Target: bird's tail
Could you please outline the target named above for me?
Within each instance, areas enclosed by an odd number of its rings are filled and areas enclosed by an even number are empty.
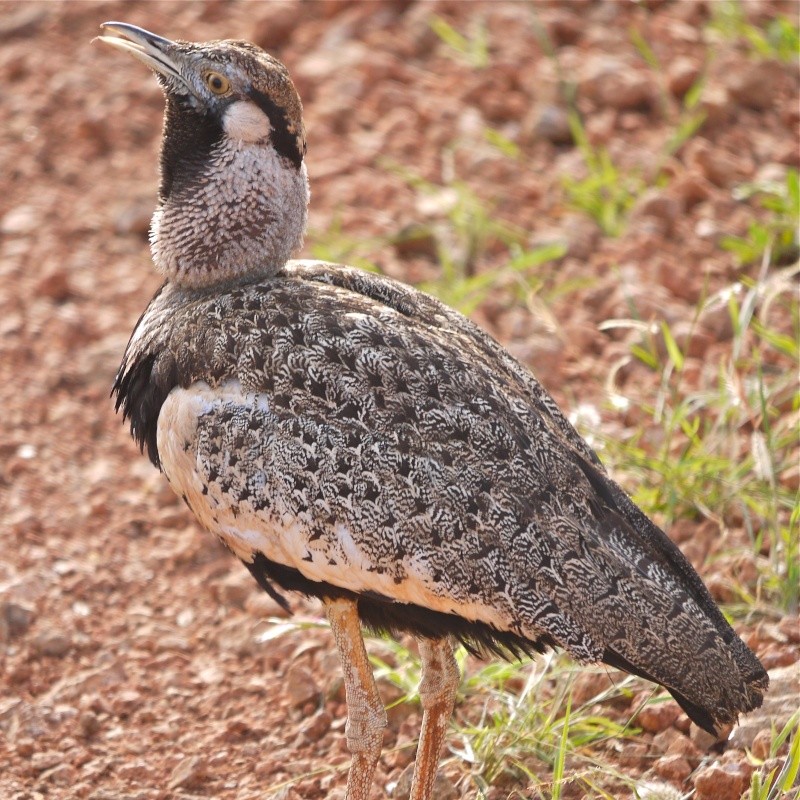
[[[726,726],[735,722],[739,715],[759,707],[769,683],[768,675],[759,660],[729,625],[700,578],[680,550],[630,499],[620,487],[585,461],[581,466],[604,506],[605,528],[609,535],[609,550],[619,555],[628,553],[627,564],[636,568],[633,576],[639,598],[640,613],[627,617],[624,630],[618,626],[607,631],[603,662],[665,686],[690,718],[700,727],[716,735]]]

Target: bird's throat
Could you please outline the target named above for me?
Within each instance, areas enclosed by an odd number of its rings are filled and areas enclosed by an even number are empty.
[[[162,160],[162,182],[160,204],[153,217],[151,228],[151,250],[156,269],[174,283],[191,289],[267,276],[276,273],[301,245],[305,229],[309,194],[305,165],[298,167],[277,152],[268,140],[262,143],[247,143],[227,138],[219,127],[217,135],[209,121],[197,120],[192,135],[196,147],[187,150],[184,142],[170,141],[170,130],[166,128]]]

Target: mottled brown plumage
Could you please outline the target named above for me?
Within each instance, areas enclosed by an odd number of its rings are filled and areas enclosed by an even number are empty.
[[[410,631],[423,638],[425,720],[413,798],[429,798],[442,734],[458,682],[447,637],[454,636],[472,648],[517,654],[560,645],[581,662],[603,661],[665,685],[697,724],[714,731],[759,704],[768,679],[761,665],[728,625],[690,564],[606,474],[597,458],[534,377],[474,324],[434,299],[399,283],[343,266],[314,262],[286,262],[282,247],[267,249],[258,268],[238,267],[231,256],[219,267],[180,253],[181,235],[173,235],[169,244],[181,265],[147,308],[133,333],[115,384],[118,406],[131,421],[132,433],[202,523],[245,563],[264,588],[285,603],[281,590],[297,590],[324,600],[345,663],[351,719],[347,737],[354,754],[348,797],[365,799],[380,743],[382,712],[353,628],[355,616],[376,629]],[[231,183],[224,154],[236,153],[240,164],[272,164],[249,174],[252,193],[268,193],[284,211],[305,202],[305,173],[298,162],[299,101],[286,96],[287,77],[266,101],[203,112],[196,124],[218,129],[203,158],[184,163],[196,108],[174,99],[175,89],[161,73],[168,99],[180,120],[166,117],[164,173],[185,178],[180,196],[163,189],[153,248],[159,252],[163,210],[169,203],[191,237],[216,235],[218,218],[200,213],[190,193],[224,194]],[[242,43],[175,44],[117,23],[116,32],[169,55],[183,70],[220,68],[243,52]],[[259,242],[258,225],[271,227],[263,241],[298,244],[296,225],[262,217],[250,239]],[[258,71],[278,69],[247,47],[237,69],[254,71],[252,83],[270,87]],[[268,136],[231,143],[231,137],[259,130],[255,108],[269,117]],[[277,191],[295,191],[293,198],[276,198]]]

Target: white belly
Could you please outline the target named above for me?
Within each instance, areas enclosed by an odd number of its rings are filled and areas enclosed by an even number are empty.
[[[200,433],[210,426],[225,426],[224,418],[238,409],[263,411],[261,419],[271,418],[268,397],[244,391],[238,381],[232,380],[213,388],[204,382],[197,382],[187,389],[175,388],[164,402],[158,419],[157,444],[163,471],[175,492],[184,498],[202,525],[214,534],[238,557],[249,564],[257,551],[272,561],[295,569],[312,581],[328,583],[357,592],[375,592],[398,601],[485,622],[502,630],[508,628],[509,618],[503,612],[504,602],[488,605],[469,598],[456,598],[444,591],[441,583],[436,583],[428,572],[426,559],[419,553],[405,552],[394,574],[378,569],[372,552],[354,537],[351,527],[341,520],[329,524],[322,537],[312,509],[298,511],[275,485],[281,485],[270,450],[272,434],[268,425],[253,437],[264,446],[244,452],[230,472],[243,475],[234,486],[226,486],[226,476],[209,475],[207,434],[204,441]],[[271,494],[269,511],[257,507],[259,491]],[[252,486],[243,500],[241,487]]]

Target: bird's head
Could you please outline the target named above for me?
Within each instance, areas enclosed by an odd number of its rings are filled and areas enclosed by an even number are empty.
[[[106,22],[99,40],[134,56],[154,71],[166,97],[161,163],[160,205],[154,217],[150,236],[155,266],[172,281],[192,288],[275,273],[302,243],[308,198],[304,159],[306,146],[301,102],[285,66],[255,45],[244,41],[226,40],[197,43],[166,39],[128,23]]]

